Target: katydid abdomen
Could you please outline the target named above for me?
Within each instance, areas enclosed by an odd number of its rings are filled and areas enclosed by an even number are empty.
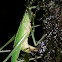
[[[19,45],[19,47],[14,53],[12,56],[12,58],[11,62],[16,62],[17,59],[19,55],[20,51],[21,50],[25,52],[30,53],[30,51],[35,51],[36,53],[37,49],[34,47],[29,45],[28,42],[28,38],[30,33],[31,25],[29,17],[28,12],[25,12],[24,16],[18,30],[16,35],[14,43],[14,48],[21,39],[24,35],[24,34],[28,32],[28,36],[27,37],[24,41],[20,47]]]

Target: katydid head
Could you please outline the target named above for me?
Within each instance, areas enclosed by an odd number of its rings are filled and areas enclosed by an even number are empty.
[[[34,14],[31,10],[33,9],[29,7],[26,9],[26,13],[28,13],[30,21],[31,23],[31,21],[35,15]]]

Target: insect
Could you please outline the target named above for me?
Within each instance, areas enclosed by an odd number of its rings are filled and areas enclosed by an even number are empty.
[[[28,11],[26,10],[21,23],[17,32],[16,37],[15,36],[15,35],[1,48],[0,49],[1,50],[6,46],[13,40],[14,40],[14,48],[10,54],[8,56],[3,62],[6,62],[12,55],[11,62],[16,62],[19,55],[20,51],[21,50],[27,53],[31,53],[31,51],[37,52],[39,50],[37,48],[32,46],[28,44],[28,38],[32,27],[31,26],[31,22],[30,24],[31,20],[32,19],[30,19]],[[33,32],[32,31],[32,36],[35,44],[36,44],[33,36]],[[42,40],[40,39],[38,42],[40,42]],[[15,38],[15,40],[13,39]],[[45,36],[46,36],[46,35],[45,34]]]
[[[28,44],[28,39],[30,32],[31,26],[30,22],[29,15],[27,11],[28,10],[26,10],[22,21],[20,26],[19,27],[18,32],[17,32],[14,44],[14,48],[23,36],[25,33],[29,33],[28,34],[26,38],[20,47],[21,48],[16,49],[18,50],[16,51],[15,52],[12,56],[12,60],[11,58],[12,62],[13,62],[17,61],[16,60],[18,57],[20,50],[24,51],[25,52],[30,53],[30,51],[35,51],[36,53],[37,49],[36,48]],[[17,57],[14,58],[15,55]],[[19,51],[19,52],[18,53],[18,51]],[[17,54],[18,55],[16,55],[16,54]],[[15,58],[15,61],[14,60]]]

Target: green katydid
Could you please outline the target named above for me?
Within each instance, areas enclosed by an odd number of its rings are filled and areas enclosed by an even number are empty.
[[[14,40],[15,37],[14,45],[14,49],[13,50],[9,55],[3,62],[5,62],[12,56],[11,62],[16,62],[19,55],[20,51],[21,50],[28,53],[32,53],[30,52],[33,51],[37,52],[38,51],[37,48],[34,47],[28,44],[28,38],[30,33],[31,27],[31,22],[30,24],[31,20],[29,16],[32,16],[30,15],[29,14],[27,10],[26,10],[23,18],[21,23],[17,32],[16,37],[13,36],[9,41],[9,43],[6,43],[6,45],[4,45],[4,47],[0,49],[1,50],[7,45],[13,40]],[[32,36],[35,44],[36,46],[35,38],[34,40],[33,34],[32,32]],[[46,36],[45,34],[44,38]],[[23,39],[23,40],[22,41],[22,39]],[[40,42],[40,41],[39,40],[39,42]],[[37,44],[38,44],[38,43],[37,42]],[[24,48],[24,46],[25,46],[25,47]]]
[[[13,54],[12,56],[12,60],[10,61],[15,62],[17,60],[20,50],[20,49],[25,52],[30,53],[30,51],[36,51],[38,50],[34,47],[29,45],[28,42],[28,37],[30,33],[31,26],[29,16],[27,10],[24,15],[23,19],[20,25],[17,33],[16,36],[14,43],[14,48],[22,38],[24,34],[28,32],[28,36],[27,34],[25,41],[21,44],[23,45],[19,46]],[[5,62],[7,60],[3,61]],[[25,46],[25,47],[24,48],[24,46]]]

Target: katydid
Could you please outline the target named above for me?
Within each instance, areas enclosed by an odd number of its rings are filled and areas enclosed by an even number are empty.
[[[27,53],[31,53],[31,51],[37,52],[39,50],[36,47],[34,47],[28,44],[28,38],[32,27],[31,27],[31,23],[30,24],[31,20],[30,17],[31,15],[29,15],[29,12],[26,10],[21,23],[17,32],[16,37],[13,36],[13,38],[11,38],[11,40],[9,40],[10,41],[9,43],[12,41],[12,39],[14,40],[14,48],[10,54],[9,55],[3,62],[6,62],[12,55],[11,62],[16,62],[20,52],[21,49],[23,51]],[[32,37],[35,45],[38,45],[38,43],[36,44],[35,39],[34,40],[33,33],[32,33]],[[5,44],[4,47],[0,49],[1,50],[6,46]],[[39,42],[43,39],[40,40]],[[44,36],[45,37],[46,35]],[[15,38],[15,41],[14,38]],[[8,45],[8,43],[7,44]],[[31,12],[30,12],[31,13]]]
[[[31,53],[31,51],[34,51],[37,52],[38,51],[37,48],[36,48],[28,44],[28,37],[29,37],[30,31],[31,30],[31,23],[30,22],[31,21],[29,17],[29,15],[27,10],[25,11],[25,13],[16,35],[16,34],[15,41],[14,41],[14,49],[16,49],[14,53],[14,50],[12,51],[13,53],[10,53],[10,55],[9,56],[11,56],[12,55],[12,59],[11,60],[12,62],[16,62],[20,52],[20,50],[24,51],[24,52]],[[24,41],[22,42],[23,43],[16,48],[16,47],[22,38],[27,33],[29,33],[27,34],[26,39],[24,39]],[[8,60],[8,58],[3,61],[4,62]],[[12,54],[13,54],[13,55]]]
[[[24,34],[28,32],[28,35],[22,44],[17,50],[17,52],[16,50],[12,56],[12,60],[10,61],[15,62],[16,62],[17,59],[20,51],[20,49],[25,52],[30,53],[30,51],[36,51],[34,52],[38,51],[36,48],[28,44],[28,39],[30,32],[31,26],[30,21],[31,21],[29,17],[29,15],[27,11],[26,9],[26,11],[23,18],[18,30],[18,32],[17,32],[14,44],[14,48],[23,36]]]

